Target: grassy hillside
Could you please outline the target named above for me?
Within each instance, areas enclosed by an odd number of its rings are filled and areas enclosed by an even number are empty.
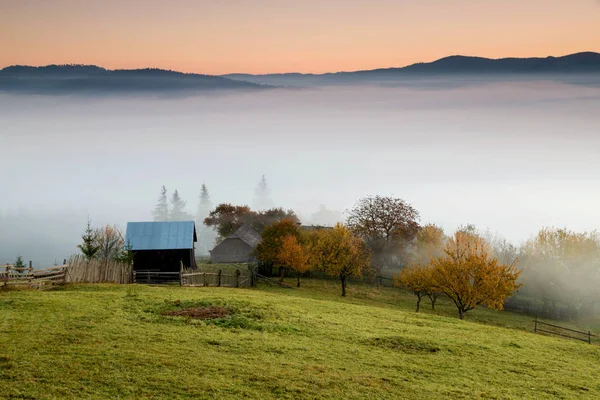
[[[529,332],[531,317],[480,310],[468,315],[465,321],[458,320],[449,304],[442,302],[437,312],[414,313],[412,295],[397,290],[352,286],[348,298],[342,300],[335,282],[313,281],[300,290],[273,288],[246,289],[92,285],[73,286],[54,291],[0,291],[0,398],[263,398],[332,398],[516,398],[600,398],[600,381],[597,377],[600,349],[597,345],[536,335]],[[210,305],[222,306],[232,314],[209,322],[161,315],[165,312]]]

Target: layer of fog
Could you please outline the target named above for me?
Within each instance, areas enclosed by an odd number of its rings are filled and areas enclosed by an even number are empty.
[[[18,254],[45,265],[75,253],[88,213],[96,226],[112,222],[124,229],[127,221],[149,220],[162,184],[171,192],[176,188],[188,205],[188,211],[194,214],[201,184],[206,183],[214,203],[251,204],[255,188],[262,174],[269,180],[274,205],[295,209],[305,223],[318,223],[310,219],[321,203],[340,212],[351,207],[359,197],[375,194],[403,197],[420,211],[423,223],[434,222],[450,231],[467,222],[499,232],[517,245],[544,226],[566,226],[574,230],[590,230],[600,226],[600,142],[599,127],[600,91],[598,87],[539,81],[480,85],[448,89],[353,87],[259,91],[190,97],[142,97],[22,96],[0,95],[0,263],[14,260]]]

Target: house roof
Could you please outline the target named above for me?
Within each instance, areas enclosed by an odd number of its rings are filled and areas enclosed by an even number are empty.
[[[197,238],[194,221],[173,221],[171,222],[128,222],[126,233],[126,242],[132,246],[132,250],[164,250],[187,249],[193,249],[195,241],[197,243]]]
[[[233,234],[229,235],[226,239],[231,238],[239,238],[253,248],[254,248],[261,242],[262,238],[260,234],[255,229],[248,225],[244,225],[236,230]]]

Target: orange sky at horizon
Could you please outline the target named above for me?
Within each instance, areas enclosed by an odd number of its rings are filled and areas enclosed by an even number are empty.
[[[131,0],[84,1],[80,0],[0,0],[0,68],[15,64],[38,65],[75,63],[97,65],[112,69],[153,67],[208,74],[298,72],[320,73],[401,66],[457,54],[498,58],[502,57],[557,56],[584,51],[600,51],[600,0],[455,0],[442,2],[438,0],[370,0],[306,0],[299,2],[276,0],[223,0],[219,1],[179,0],[176,7],[164,0],[135,1]]]

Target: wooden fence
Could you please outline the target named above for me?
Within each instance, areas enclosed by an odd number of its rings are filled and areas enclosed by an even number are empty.
[[[63,265],[42,269],[34,269],[31,262],[29,262],[29,267],[23,268],[18,268],[11,264],[6,264],[4,268],[0,267],[0,286],[19,285],[26,285],[34,287],[68,283],[132,283],[131,267],[125,263],[114,261],[98,260],[94,259],[88,261],[82,256],[77,255],[70,258],[68,262],[64,260]]]
[[[165,272],[158,270],[133,270],[133,283],[152,284],[161,284],[176,283],[181,284],[181,272]]]
[[[597,336],[591,334],[591,331],[585,332],[572,329],[539,321],[538,320],[537,315],[534,321],[534,333],[538,333],[538,332],[565,337],[568,338],[583,341],[591,344],[592,337]]]
[[[132,272],[131,265],[123,262],[112,260],[103,260],[97,259],[87,260],[81,255],[75,255],[70,258],[67,267],[67,277],[66,281],[69,283],[117,283],[124,284],[132,282]]]
[[[526,298],[516,295],[505,299],[504,308],[505,310],[527,314],[533,316],[534,315],[549,319],[566,321],[575,320],[585,315],[584,310],[578,309],[577,307],[566,305],[554,305],[550,302],[541,302],[534,299]]]
[[[252,285],[252,279],[250,271],[241,269],[236,269],[234,272],[224,271],[220,269],[216,272],[212,272],[188,270],[182,271],[181,276],[181,286],[205,286],[228,287],[247,287]]]
[[[66,281],[67,269],[66,265],[52,267],[39,270],[34,270],[30,261],[29,267],[16,267],[11,264],[6,264],[2,270],[0,270],[0,287],[6,288],[10,286],[25,286],[39,288],[45,288],[57,285],[64,284]]]

